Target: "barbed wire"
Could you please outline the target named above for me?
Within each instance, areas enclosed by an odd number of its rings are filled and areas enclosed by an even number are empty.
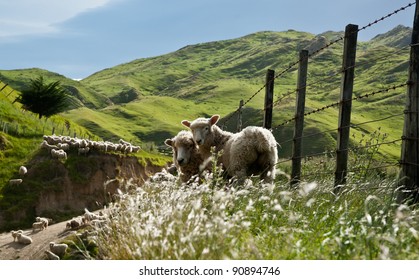
[[[357,32],[364,30],[386,19],[402,11],[403,11],[408,8],[416,4],[416,2],[412,2],[408,4],[407,5],[400,8],[388,14],[387,15],[375,20],[376,21],[371,22],[364,26],[358,29]]]
[[[284,69],[279,73],[274,76],[272,80],[267,82],[249,98],[243,103],[242,108],[247,104],[267,86],[267,84],[278,78],[282,76],[288,72],[301,62],[302,58],[301,58],[289,64],[289,66]],[[357,29],[354,33],[362,31],[400,12],[416,4],[416,2],[412,2],[380,18],[373,21],[362,27]],[[313,57],[337,43],[345,39],[345,36],[339,36],[338,38],[330,42],[316,50],[315,50],[308,54],[308,59]],[[239,112],[240,108],[237,108],[236,110],[223,120],[223,126],[235,115]],[[281,100],[294,93],[296,91],[291,91],[281,97]],[[274,103],[278,104],[279,100]],[[352,35],[353,33],[347,34]],[[270,105],[273,106],[275,105]]]
[[[318,132],[313,133],[301,136],[301,137],[292,138],[285,140],[281,142],[277,142],[277,144],[281,146],[282,145],[287,143],[292,142],[295,140],[303,139],[316,136],[321,135],[328,133],[337,131],[339,129],[337,128],[332,128],[334,129],[329,129]],[[348,126],[344,126],[341,128],[345,128],[349,127],[354,128],[367,124],[379,122],[385,120],[392,118],[401,116],[406,114],[406,112],[402,112],[404,113],[394,114],[377,119],[367,121],[359,123],[352,123]]]
[[[398,88],[403,87],[409,84],[410,83],[409,81],[404,83],[396,85],[391,86],[387,88],[372,92],[354,97],[350,99],[341,101],[334,102],[319,108],[313,110],[303,114],[303,116],[307,116],[321,112],[332,107],[335,107],[339,105],[343,102],[356,101],[373,96],[377,94],[387,92],[391,90],[394,90]],[[272,128],[272,130],[274,130],[297,119],[297,116],[292,117],[294,118],[289,119],[278,125]]]
[[[332,155],[336,153],[336,149],[335,151],[328,151],[313,153],[296,157],[291,157],[284,159],[279,160],[276,165],[291,161],[295,159],[308,159],[315,158],[321,156]],[[384,142],[380,142],[375,144],[369,144],[369,145],[353,147],[345,149],[339,150],[340,151],[354,151],[373,148],[382,146],[383,145],[390,145],[402,141],[402,138],[400,138],[393,140]]]
[[[302,172],[302,177],[317,177],[321,175],[334,175],[336,171],[332,170],[328,170],[326,171],[319,171],[308,173]],[[400,163],[398,162],[394,162],[390,163],[390,161],[388,164],[370,167],[369,166],[368,170],[375,170],[387,168],[391,167],[400,166]],[[359,167],[357,168],[348,169],[347,172],[348,173],[353,173],[367,170],[363,167]]]

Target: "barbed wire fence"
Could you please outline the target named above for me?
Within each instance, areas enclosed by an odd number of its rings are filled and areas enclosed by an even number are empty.
[[[369,166],[369,170],[391,167],[401,167],[401,184],[405,187],[401,200],[413,194],[415,202],[419,199],[417,186],[419,177],[418,142],[418,119],[419,103],[417,99],[419,95],[417,89],[419,68],[418,40],[418,7],[415,1],[404,6],[360,28],[356,25],[347,25],[344,36],[339,36],[317,49],[301,51],[297,60],[289,64],[276,74],[274,70],[268,68],[264,84],[248,98],[240,101],[240,106],[220,122],[221,127],[226,125],[237,115],[237,130],[241,129],[243,125],[241,118],[243,108],[264,91],[265,95],[264,108],[260,110],[264,115],[263,126],[273,131],[278,130],[292,124],[294,129],[293,138],[278,141],[279,145],[292,143],[292,155],[288,158],[283,158],[278,161],[278,165],[291,162],[291,185],[297,184],[302,181],[302,177],[318,176],[322,171],[311,174],[305,171],[302,165],[302,160],[309,160],[313,158],[336,157],[335,184],[337,190],[346,183],[347,174],[359,172],[362,167],[356,166],[348,167],[348,155],[362,150],[375,150],[381,146],[402,144],[401,152],[402,156],[399,161],[384,161],[378,166]],[[376,57],[373,61],[356,62],[357,34],[413,6],[416,7],[412,40],[410,45]],[[388,85],[378,90],[358,93],[353,98],[354,78],[355,69],[371,63],[377,63],[381,59],[409,50],[411,51],[409,77],[407,82]],[[367,100],[377,95],[388,94],[392,97],[400,95],[399,90],[407,91],[409,96],[404,112],[393,112],[375,119],[356,123],[351,122],[352,103]],[[391,119],[400,118],[404,116],[404,124],[403,135],[392,139],[382,136],[380,142],[366,142],[361,146],[350,146],[350,128],[362,130],[362,127]],[[330,48],[343,42],[343,56],[342,67],[315,81],[308,82],[307,71],[309,59],[314,59]],[[312,109],[305,112],[306,89],[316,88],[325,83],[335,82],[341,75],[340,100]],[[304,119],[316,116],[332,108],[339,111],[337,127],[304,134]],[[336,134],[337,149],[303,154],[302,140],[312,137],[319,137],[332,134]],[[272,123],[273,108],[281,106],[284,100],[293,98],[296,97],[296,110],[293,116],[276,125]],[[298,69],[297,86],[296,90],[290,90],[280,96],[274,102],[274,82]],[[0,120],[0,129],[4,132],[14,134],[41,133],[36,127],[34,132],[27,128],[19,127],[18,124],[9,123],[5,120]],[[8,97],[15,92],[11,87],[0,81],[0,93]],[[51,134],[57,133],[64,135],[67,129],[52,126]]]
[[[265,89],[265,101],[264,108],[259,110],[264,114],[263,126],[273,132],[292,124],[294,129],[293,138],[278,141],[278,145],[292,144],[292,153],[291,157],[279,159],[278,165],[291,163],[291,185],[295,185],[302,181],[302,175],[307,178],[325,173],[330,174],[330,171],[305,172],[303,175],[302,160],[329,158],[335,157],[335,184],[337,192],[345,184],[348,174],[359,174],[361,170],[365,172],[390,168],[401,169],[401,184],[403,190],[399,200],[412,199],[416,202],[419,200],[418,181],[419,176],[418,145],[419,136],[417,132],[419,123],[418,116],[419,107],[417,98],[409,97],[405,109],[401,112],[393,111],[374,119],[355,123],[351,122],[352,102],[361,103],[378,96],[391,99],[401,95],[407,91],[409,96],[414,95],[419,96],[417,86],[418,66],[412,68],[412,64],[416,65],[419,57],[414,55],[419,43],[415,37],[419,31],[417,16],[418,8],[415,1],[404,6],[360,28],[356,25],[347,25],[344,35],[337,38],[317,49],[311,51],[305,50],[300,51],[298,60],[291,63],[277,74],[272,69],[268,69],[265,80],[265,84],[246,100],[241,100],[239,108],[224,119],[220,125],[224,126],[237,115],[237,130],[241,130],[242,124],[241,116],[243,108]],[[391,51],[386,51],[372,59],[361,62],[356,62],[357,34],[407,9],[416,5],[414,24],[411,44]],[[357,67],[367,67],[372,64],[385,63],[386,58],[404,53],[410,50],[410,61],[402,62],[410,65],[409,76],[406,82],[402,83],[388,84],[377,90],[357,90],[354,97],[354,72]],[[337,70],[314,82],[307,83],[307,76],[308,60],[317,57],[324,51],[343,41],[343,55],[342,68]],[[305,112],[305,100],[306,90],[331,81],[341,76],[340,93],[339,100]],[[381,131],[372,133],[376,133],[375,137],[381,139],[362,139],[364,145],[350,145],[350,128],[362,131],[369,131],[363,127],[368,126],[392,119],[400,120],[403,115],[404,121],[403,135],[395,136]],[[348,166],[350,152],[355,159],[364,151],[377,153],[380,147],[390,145],[402,148],[400,160],[387,159],[381,160],[381,164],[372,166],[368,161],[367,167],[354,164]],[[309,118],[332,108],[338,111],[338,126],[334,128],[307,134],[303,134],[304,124],[304,118]],[[318,137],[335,133],[337,146],[334,150],[302,154],[302,140],[311,137]],[[289,73],[298,69],[297,86],[296,90],[289,90],[273,101],[274,82]],[[294,115],[278,124],[272,126],[272,109],[281,106],[282,101],[293,98],[296,97]]]

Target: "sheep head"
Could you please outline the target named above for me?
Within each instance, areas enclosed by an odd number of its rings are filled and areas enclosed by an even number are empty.
[[[173,159],[179,166],[183,166],[189,163],[192,155],[196,152],[198,148],[194,140],[191,132],[187,131],[180,131],[176,136],[171,139],[166,139],[165,142],[166,145],[172,147],[173,153]]]
[[[213,125],[215,125],[218,121],[220,117],[219,115],[213,115],[212,117],[208,118],[199,118],[191,122],[186,120],[182,121],[183,125],[190,128],[192,132],[193,136],[194,139],[199,146],[203,145],[208,142],[208,138],[209,140],[212,136],[212,133]]]

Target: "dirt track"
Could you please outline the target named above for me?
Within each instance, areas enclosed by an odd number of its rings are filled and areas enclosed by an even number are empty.
[[[73,234],[73,232],[66,229],[66,221],[60,223],[49,225],[48,228],[42,231],[37,231],[33,233],[32,229],[24,230],[24,233],[32,238],[33,242],[28,245],[19,244],[18,242],[14,242],[12,236],[10,232],[0,233],[0,260],[41,260],[45,258],[45,250],[49,249],[49,244],[51,241],[58,242],[70,234]]]

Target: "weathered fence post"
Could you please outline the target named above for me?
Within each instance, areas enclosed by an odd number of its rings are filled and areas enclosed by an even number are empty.
[[[272,118],[273,104],[273,100],[274,84],[275,74],[274,70],[269,69],[267,70],[266,79],[266,86],[265,97],[264,112],[265,110],[263,125],[264,128],[271,129],[272,125]]]
[[[418,114],[419,110],[419,29],[419,11],[418,4],[416,4],[411,43],[409,74],[409,82],[405,108],[404,127],[402,140],[401,161],[400,186],[402,186],[398,194],[398,202],[403,203],[407,202],[412,203],[417,203],[419,199],[418,179],[419,175],[419,150],[418,146],[419,134],[418,128],[419,122],[419,118]]]
[[[357,25],[350,24],[346,26],[345,31],[344,50],[342,67],[343,74],[341,82],[341,89],[340,98],[338,131],[337,140],[335,182],[334,180],[335,190],[338,191],[342,185],[346,183],[347,168],[348,162],[348,153],[350,130],[352,99],[356,53],[358,29]]]
[[[4,85],[0,90],[0,92],[4,90],[8,85],[9,84],[4,84]]]
[[[243,100],[240,100],[238,112],[237,128],[237,132],[240,132],[242,129],[242,109],[244,102]]]
[[[302,137],[304,124],[304,120],[306,88],[307,75],[308,63],[308,50],[301,50],[299,56],[298,80],[297,83],[297,96],[296,100],[294,133],[293,137],[292,156],[292,162],[291,179],[290,183],[291,187],[300,182],[301,172],[302,146]]]
[[[12,89],[7,95],[6,97],[9,97],[11,93],[15,92],[14,91],[14,89]]]

